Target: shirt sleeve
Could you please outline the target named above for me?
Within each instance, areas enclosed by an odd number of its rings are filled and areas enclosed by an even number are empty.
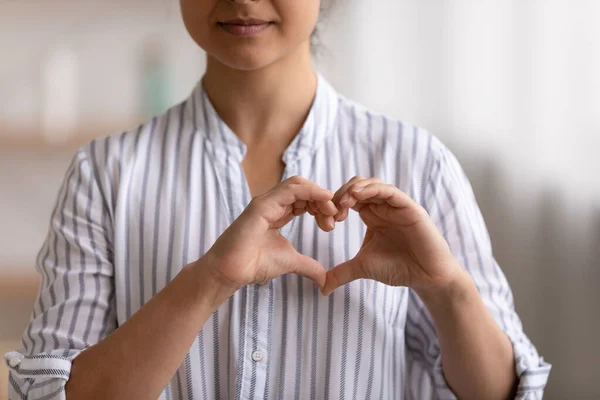
[[[552,366],[545,362],[523,331],[521,322],[514,309],[513,297],[508,282],[493,256],[489,235],[469,182],[458,162],[452,153],[439,142],[434,141],[429,164],[429,177],[424,183],[422,203],[447,241],[453,254],[459,262],[471,275],[486,306],[495,320],[511,341],[514,351],[517,377],[519,381],[516,399],[541,399]],[[428,398],[457,399],[446,382],[443,374],[439,344],[432,319],[425,306],[416,294],[410,290],[405,340],[408,351],[407,368],[410,390],[413,398]]]
[[[41,285],[34,307],[30,322],[23,335],[20,349],[9,353],[5,357],[9,372],[9,399],[65,399],[64,387],[69,378],[72,360],[84,349],[100,341],[116,328],[114,301],[113,266],[110,240],[111,234],[107,208],[85,150],[81,149],[75,155],[63,181],[50,222],[49,232],[37,258],[36,267],[41,277]]]

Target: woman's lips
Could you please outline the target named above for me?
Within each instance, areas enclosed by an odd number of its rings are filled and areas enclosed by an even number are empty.
[[[272,23],[266,21],[253,19],[246,20],[238,19],[233,19],[235,20],[230,20],[217,23],[221,28],[227,32],[237,36],[243,36],[245,37],[257,35],[267,29]]]

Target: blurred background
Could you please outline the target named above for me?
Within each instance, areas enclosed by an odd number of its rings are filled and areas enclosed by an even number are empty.
[[[471,180],[490,231],[496,255],[513,288],[517,308],[527,332],[547,361],[554,365],[545,397],[549,399],[600,399],[600,177],[600,0],[451,0],[339,0],[322,23],[316,66],[339,91],[371,108],[431,130],[455,152]],[[119,133],[186,98],[204,70],[204,53],[186,36],[176,0],[94,0],[66,1],[0,0],[0,354],[17,347],[39,285],[34,260],[46,234],[50,215],[64,172],[75,150],[94,137]],[[6,368],[0,363],[0,400],[6,395]]]

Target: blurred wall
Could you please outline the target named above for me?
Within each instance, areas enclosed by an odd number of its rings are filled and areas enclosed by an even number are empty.
[[[597,155],[600,136],[600,2],[593,0],[501,1],[378,0],[338,2],[325,22],[317,66],[342,93],[372,108],[426,128],[442,139],[457,155],[471,179],[490,231],[497,257],[512,285],[518,310],[526,330],[542,354],[554,366],[546,399],[599,399],[600,387],[597,383],[600,347],[596,339],[600,330],[599,260],[600,254],[600,162]],[[26,323],[35,291],[34,260],[43,240],[60,181],[75,148],[93,136],[116,133],[142,120],[140,66],[144,46],[150,40],[161,44],[171,104],[186,97],[204,69],[203,52],[186,36],[175,1],[157,0],[119,2],[115,0],[71,2],[56,0],[51,3],[24,1],[0,1],[0,352],[15,346]],[[56,50],[66,48],[78,57],[76,128],[55,142],[42,127],[44,64]],[[0,400],[4,392],[5,379],[0,377]]]

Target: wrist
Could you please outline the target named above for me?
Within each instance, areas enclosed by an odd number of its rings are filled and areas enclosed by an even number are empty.
[[[414,290],[429,309],[442,305],[446,308],[450,307],[463,301],[468,298],[473,292],[477,290],[471,277],[467,271],[457,265],[454,269],[449,278],[435,284]]]
[[[207,254],[184,268],[189,270],[190,280],[194,282],[195,292],[198,302],[209,308],[213,312],[239,289],[231,285],[225,283],[220,277],[216,268],[215,261]]]

